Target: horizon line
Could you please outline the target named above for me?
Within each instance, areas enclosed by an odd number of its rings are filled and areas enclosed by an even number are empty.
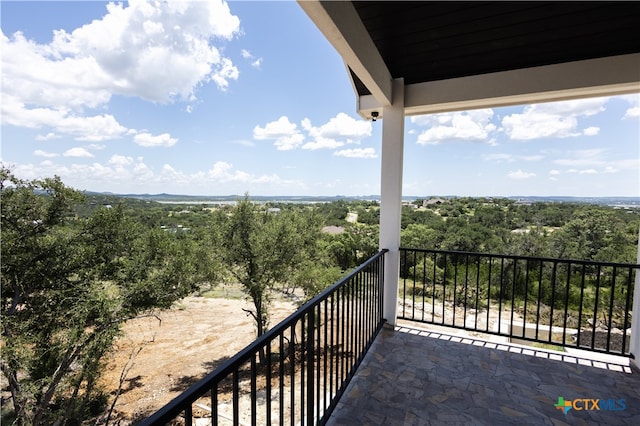
[[[587,195],[520,195],[456,195],[452,194],[444,195],[428,194],[430,195],[402,195],[402,198],[411,198],[415,199],[428,198],[568,198],[591,199],[605,199],[609,198],[618,199],[631,199],[640,201],[640,196],[610,195],[599,195],[595,196]],[[170,193],[119,193],[108,191],[103,191],[81,190],[85,193],[133,197],[137,196],[144,197],[174,197],[197,198],[242,198],[246,195],[236,194],[201,195]],[[370,197],[380,198],[381,194],[351,195],[338,194],[330,195],[257,195],[245,194],[250,198],[258,197],[261,198],[372,198]]]

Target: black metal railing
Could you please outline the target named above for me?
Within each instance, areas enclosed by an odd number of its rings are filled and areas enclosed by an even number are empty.
[[[571,347],[598,352],[629,356],[632,299],[634,287],[634,274],[639,273],[640,265],[487,254],[464,252],[400,248],[400,299],[399,318],[450,327],[458,328],[508,337],[513,341],[537,342],[554,346]]]
[[[383,250],[316,297],[143,422],[144,426],[171,424],[193,425],[195,417],[211,418],[209,424],[269,424],[312,425],[325,423],[384,323],[382,315],[383,307],[384,255],[387,250]]]

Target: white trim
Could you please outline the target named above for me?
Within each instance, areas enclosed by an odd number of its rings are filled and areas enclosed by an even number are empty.
[[[372,113],[377,112],[378,114],[377,119],[382,119],[384,114],[383,108],[372,95],[358,96],[356,92],[357,107],[357,111],[363,119],[367,120],[372,118]]]
[[[415,84],[405,86],[405,115],[414,115],[497,107],[603,96],[612,96],[640,92],[640,53],[588,60],[517,70]],[[381,105],[376,103],[372,96],[360,96],[358,100],[358,113],[368,119],[372,111],[381,110]]]
[[[635,276],[633,299],[632,314],[630,348],[630,352],[634,358],[630,359],[630,363],[638,369],[640,369],[640,293],[640,271],[636,271]],[[640,230],[639,228],[638,235],[637,263],[640,264]]]
[[[383,108],[385,118],[382,123],[381,186],[380,231],[380,248],[389,250],[385,256],[384,289],[384,297],[383,316],[389,324],[395,325],[397,318],[397,306],[399,282],[399,256],[401,221],[404,138],[404,118],[403,79],[398,79],[393,82],[393,105]]]
[[[380,105],[385,106],[391,105],[392,97],[392,76],[367,31],[352,3],[340,1],[312,1],[298,0],[298,3],[340,55],[346,63],[370,91]]]
[[[412,115],[449,111],[534,103],[600,96],[617,95],[640,92],[640,53],[613,57],[581,61],[473,76],[412,85],[405,89],[405,114]]]

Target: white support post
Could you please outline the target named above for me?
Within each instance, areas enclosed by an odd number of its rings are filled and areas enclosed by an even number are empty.
[[[389,250],[385,257],[384,292],[384,298],[383,315],[389,324],[395,325],[397,317],[397,306],[399,278],[399,255],[401,220],[404,135],[404,79],[394,79],[392,87],[392,104],[383,108],[383,120],[381,166],[381,199],[380,222],[380,248]]]
[[[630,360],[631,365],[640,371],[640,271],[636,271],[634,289],[632,311],[631,337],[630,340],[630,353],[635,357]],[[637,262],[640,265],[640,228],[638,234],[639,239],[638,243]]]

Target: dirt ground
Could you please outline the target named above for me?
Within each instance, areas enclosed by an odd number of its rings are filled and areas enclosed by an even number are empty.
[[[130,366],[117,401],[112,419],[125,421],[145,417],[160,408],[187,388],[250,343],[256,338],[254,321],[242,308],[248,309],[251,305],[242,299],[190,297],[183,300],[170,310],[159,313],[157,317],[147,317],[129,321],[124,327],[124,336],[117,341],[115,350],[108,363],[104,381],[105,389],[112,390],[114,395],[119,386],[121,374]],[[271,325],[275,325],[294,311],[297,307],[293,302],[281,299],[274,301],[271,310]]]

